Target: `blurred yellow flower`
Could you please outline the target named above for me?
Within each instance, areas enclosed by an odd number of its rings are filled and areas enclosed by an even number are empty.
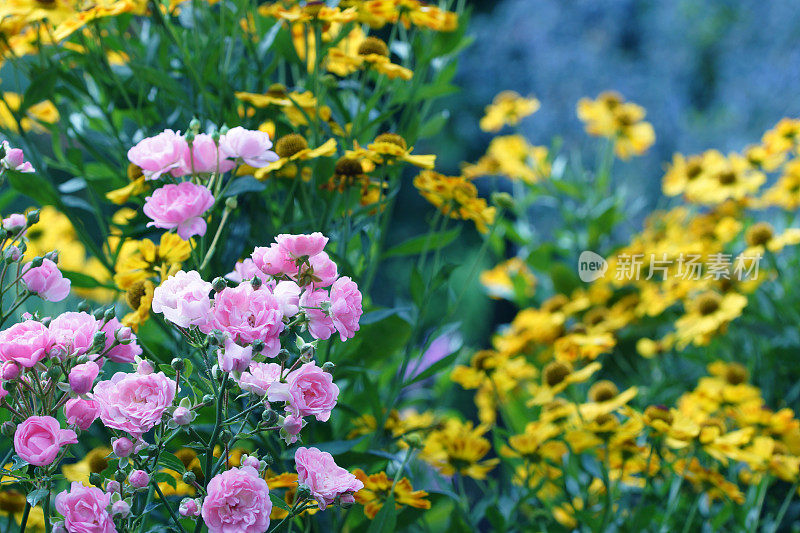
[[[490,132],[498,132],[505,126],[515,126],[519,124],[522,119],[535,113],[540,107],[540,101],[533,97],[523,97],[514,91],[504,91],[496,95],[491,105],[485,107],[485,114],[480,121],[480,127],[483,131]]]

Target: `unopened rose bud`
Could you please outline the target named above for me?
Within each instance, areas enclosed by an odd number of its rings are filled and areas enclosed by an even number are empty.
[[[59,253],[56,249],[45,254],[44,258],[49,260],[57,264],[59,259]]]
[[[179,508],[179,513],[184,517],[196,517],[200,515],[200,506],[196,499],[185,498],[185,499],[181,501]]]
[[[91,310],[91,306],[90,305],[87,301],[83,300],[82,301],[78,303],[77,308],[78,311],[83,312],[87,312],[87,313]]]
[[[97,320],[101,320],[102,319],[104,314],[104,310],[101,308],[99,309],[94,309],[92,313],[93,317]]]
[[[281,362],[285,362],[289,359],[290,353],[289,351],[285,349],[281,349],[278,353],[277,355],[277,359]]]
[[[215,131],[211,133],[211,137],[215,144],[219,144],[219,142],[221,135],[219,131]]]
[[[171,362],[171,367],[177,372],[182,372],[185,368],[185,363],[183,359],[181,358],[173,358]]]
[[[130,505],[126,501],[122,500],[118,500],[112,504],[111,512],[112,516],[118,516],[122,518],[126,518],[130,513]]]
[[[18,246],[13,245],[6,248],[3,252],[3,257],[5,262],[9,264],[18,261],[23,256]]]
[[[335,368],[335,364],[333,362],[327,361],[329,362],[325,362],[322,366],[322,370],[328,373],[332,374]]]
[[[265,347],[265,345],[264,341],[260,339],[256,339],[252,344],[252,347],[253,353],[261,353]]]
[[[250,283],[254,290],[258,290],[262,285],[263,283],[260,277],[256,276],[255,277],[251,279]]]
[[[52,366],[47,370],[46,375],[49,379],[56,380],[62,375],[62,373],[61,369],[57,366]]]
[[[10,421],[5,421],[0,427],[0,433],[7,437],[13,437],[16,431],[16,425]]]
[[[297,488],[296,495],[297,500],[304,501],[308,499],[311,495],[311,489],[305,484],[299,484]]]
[[[123,343],[121,342],[129,341],[131,338],[132,331],[130,327],[124,326],[125,327],[118,328],[115,332],[115,338],[118,342]]]
[[[122,483],[126,480],[127,476],[125,472],[122,470],[117,470],[114,475],[114,478],[117,482]]]
[[[178,406],[175,410],[172,418],[175,423],[180,426],[187,425],[192,422],[193,418],[193,413],[188,409],[186,407]]]
[[[142,488],[147,486],[150,480],[149,476],[146,471],[140,470],[134,470],[129,477],[129,481],[132,486],[136,488]]]
[[[104,311],[103,318],[104,322],[107,322],[115,318],[116,314],[115,309],[111,307]]]
[[[103,481],[102,477],[97,473],[92,472],[89,476],[89,480],[91,485],[98,487],[102,487]]]
[[[226,288],[227,288],[227,284],[224,278],[220,277],[216,277],[212,282],[212,287],[214,291],[218,293],[222,291]]]
[[[257,470],[261,467],[260,462],[258,458],[250,455],[246,455],[242,457],[241,464],[243,466],[249,466]]]
[[[104,347],[106,342],[106,333],[102,331],[99,331],[94,334],[93,341],[93,346],[98,347]]]
[[[195,134],[199,132],[201,125],[200,120],[195,117],[193,117],[190,121],[189,125],[188,130],[194,132]]]
[[[21,371],[20,367],[15,361],[9,361],[4,363],[0,370],[0,375],[3,380],[11,380],[15,379],[19,376]]]
[[[38,223],[39,219],[40,211],[38,210],[33,210],[29,212],[28,212],[26,217],[27,225],[30,226],[35,224]]]
[[[121,458],[129,456],[132,452],[134,447],[133,443],[126,437],[122,437],[117,439],[113,439],[111,442],[113,451],[116,456]]]
[[[196,475],[191,471],[187,471],[183,474],[182,478],[183,482],[190,485],[196,482]]]
[[[121,487],[120,483],[115,480],[109,480],[108,482],[107,480],[105,487],[105,491],[108,493],[113,493],[120,492],[121,488]]]
[[[44,258],[40,256],[35,256],[31,262],[31,268],[37,268],[42,266]]]
[[[152,365],[148,360],[142,360],[137,363],[137,373],[141,375],[148,375],[153,373],[154,369]]]
[[[273,426],[278,420],[278,416],[279,416],[277,412],[271,409],[268,409],[263,412],[262,416],[262,420],[265,425],[269,426]]]
[[[236,197],[230,197],[226,199],[225,206],[228,210],[233,210],[237,209],[238,205],[238,201],[237,201]]]
[[[339,505],[344,509],[348,509],[352,507],[355,503],[354,496],[350,493],[345,493],[340,496],[339,501]]]

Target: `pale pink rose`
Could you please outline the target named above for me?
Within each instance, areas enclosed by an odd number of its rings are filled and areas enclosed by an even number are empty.
[[[321,510],[325,510],[327,506],[332,504],[338,496],[342,496],[356,492],[363,488],[363,483],[352,474],[336,464],[330,453],[320,451],[316,448],[299,447],[295,453],[295,461],[298,478],[298,483],[307,485],[311,490],[312,497],[316,500]]]
[[[78,427],[82,430],[86,430],[94,421],[99,415],[99,409],[96,402],[92,400],[86,400],[79,398],[72,398],[65,403],[64,410],[67,421],[70,425],[74,425]]]
[[[301,296],[299,301],[300,307],[304,312],[308,320],[308,329],[312,336],[317,339],[328,339],[335,331],[335,327],[331,318],[326,312],[320,309],[320,307],[329,303],[329,294],[324,290],[319,289],[315,290],[306,290]]]
[[[3,141],[2,146],[4,157],[0,161],[0,167],[24,173],[31,173],[35,171],[31,163],[24,160],[24,154],[22,149],[11,147],[8,141]]]
[[[329,258],[328,254],[323,251],[309,258],[309,263],[313,271],[313,276],[320,279],[320,281],[314,281],[314,287],[327,287],[333,284],[338,277],[337,265]]]
[[[235,127],[227,131],[220,139],[220,149],[227,158],[234,159],[239,159],[249,166],[256,168],[261,168],[279,159],[276,153],[270,150],[272,143],[267,133],[255,130],[248,130],[242,127]]]
[[[207,494],[202,503],[202,517],[210,533],[264,533],[269,527],[272,505],[267,484],[252,467],[246,466],[239,468],[232,468],[213,477],[208,485]]]
[[[145,360],[141,360],[137,362],[136,369],[137,374],[146,375],[153,373],[154,369],[152,365],[149,361]]]
[[[193,174],[223,173],[235,168],[235,163],[226,159],[225,154],[221,154],[216,144],[211,136],[207,134],[199,134],[194,137],[190,147],[188,144],[182,151],[181,158],[180,167],[184,175]]]
[[[176,394],[176,382],[170,379],[162,372],[145,375],[118,372],[109,380],[99,382],[95,385],[92,397],[99,404],[101,421],[107,427],[124,431],[137,438],[159,424],[166,409],[171,406]]]
[[[64,277],[54,262],[49,259],[45,258],[41,266],[37,267],[32,267],[30,262],[25,265],[22,270],[24,272],[22,279],[27,289],[36,294],[44,300],[52,302],[58,302],[66,298],[69,293],[71,284],[70,280]]]
[[[182,182],[178,184],[169,184],[155,190],[152,195],[145,199],[144,212],[152,221],[146,225],[168,230],[177,229],[178,236],[187,241],[194,235],[204,236],[206,232],[207,226],[203,214],[214,205],[214,197],[206,187],[188,182]]]
[[[267,282],[270,277],[259,269],[251,258],[247,258],[241,261],[237,261],[234,266],[234,270],[226,275],[225,278],[236,283],[240,283],[247,280],[251,280],[257,277],[263,281],[261,282]]]
[[[134,449],[134,445],[132,441],[126,437],[120,437],[122,438],[112,439],[111,444],[115,455],[120,458],[127,457],[132,453]]]
[[[216,328],[228,334],[235,341],[241,344],[250,344],[259,339],[264,342],[265,347],[262,353],[270,357],[276,356],[280,348],[279,336],[284,327],[278,302],[268,287],[263,286],[257,290],[253,288],[251,284],[245,283],[235,287],[226,288],[215,295],[212,311],[212,319],[207,325],[199,327],[205,334]]]
[[[298,268],[294,261],[287,251],[276,244],[273,244],[269,247],[259,247],[255,248],[251,256],[254,263],[259,270],[265,274],[271,276],[276,276],[282,274],[293,277],[298,273]]]
[[[230,338],[225,338],[224,348],[217,349],[218,362],[221,369],[226,372],[242,372],[248,369],[252,359],[252,353],[253,349],[250,345],[243,347],[239,345]]]
[[[280,380],[281,372],[281,365],[274,363],[268,363],[252,362],[248,371],[242,373],[239,379],[239,384],[242,389],[262,397],[266,395],[271,385]]]
[[[352,338],[359,329],[359,320],[362,314],[362,296],[356,284],[348,277],[341,277],[333,285],[330,292],[331,306],[329,312],[336,330],[339,332],[341,340],[344,341],[348,338]]]
[[[301,290],[299,286],[293,281],[280,281],[273,288],[273,294],[277,300],[283,316],[290,318],[296,315],[299,311],[299,298]]]
[[[148,474],[143,470],[135,470],[129,474],[129,481],[132,486],[136,488],[142,488],[148,485],[150,478]]]
[[[259,470],[261,466],[259,459],[257,457],[245,454],[241,457],[241,466],[248,466],[256,470]]]
[[[170,172],[176,176],[183,175],[179,169],[181,157],[188,146],[184,137],[170,129],[165,131],[153,137],[146,138],[128,150],[128,160],[141,169],[146,179],[159,179],[163,173]]]
[[[117,533],[111,514],[107,511],[111,503],[111,494],[107,493],[96,487],[86,487],[80,482],[75,481],[70,485],[70,490],[59,493],[55,498],[55,508],[65,518],[64,525],[67,531],[73,533]]]
[[[295,235],[287,234],[280,234],[275,239],[277,244],[294,258],[297,258],[305,256],[310,257],[322,252],[329,239],[321,233],[315,232],[311,234],[299,234]]]
[[[75,393],[79,395],[84,394],[90,391],[95,380],[99,374],[100,367],[93,360],[85,363],[74,366],[70,371],[68,378],[70,386]]]
[[[16,213],[18,214],[12,214],[2,220],[2,227],[10,233],[15,235],[25,228],[27,225],[27,220],[25,215]]]
[[[134,363],[135,357],[142,354],[142,349],[138,344],[136,334],[133,333],[130,328],[122,325],[118,319],[114,317],[103,325],[102,320],[98,322],[98,326],[102,325],[102,330],[106,336],[104,351],[106,357],[115,362],[122,363]],[[124,341],[129,340],[130,342],[113,346],[115,339],[119,341]]]
[[[179,513],[184,517],[195,517],[200,515],[200,507],[197,499],[185,498],[181,501],[179,508]]]
[[[338,386],[333,383],[331,374],[316,366],[312,361],[289,373],[285,383],[273,383],[268,389],[268,401],[273,402],[287,402],[287,411],[299,417],[308,416],[315,416],[318,421],[327,421],[332,410],[336,405],[339,392]]]
[[[285,417],[282,426],[281,436],[287,445],[294,444],[299,438],[298,436],[300,432],[305,424],[305,421],[300,417],[290,415]]]
[[[206,324],[211,318],[211,302],[209,294],[212,289],[212,284],[203,280],[197,271],[185,272],[181,270],[169,277],[162,284],[155,288],[151,307],[155,313],[163,313],[165,319],[181,327],[198,326]]]
[[[31,368],[45,357],[53,344],[50,332],[42,323],[32,320],[26,320],[10,327],[0,332],[0,360],[8,362],[12,361],[26,368]]]
[[[14,447],[18,456],[32,465],[41,466],[49,465],[55,460],[63,446],[68,444],[77,443],[77,434],[71,429],[61,429],[58,421],[54,418],[49,416],[31,416],[18,426],[14,435]]]
[[[49,326],[50,334],[53,341],[53,347],[50,353],[66,356],[77,356],[87,353],[92,347],[95,333],[99,330],[98,321],[92,316],[85,312],[66,312],[53,319]]]

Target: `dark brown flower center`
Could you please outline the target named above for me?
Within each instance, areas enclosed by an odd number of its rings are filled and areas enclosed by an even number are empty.
[[[365,56],[373,54],[389,57],[389,51],[388,47],[384,41],[375,37],[367,37],[360,45],[358,49],[358,55]]]
[[[298,134],[289,134],[279,139],[275,145],[275,151],[280,158],[288,158],[298,153],[299,152],[308,148],[308,144],[304,137]]]
[[[559,361],[555,361],[547,365],[544,370],[544,378],[548,386],[555,386],[562,382],[570,373],[570,368],[565,364]]]

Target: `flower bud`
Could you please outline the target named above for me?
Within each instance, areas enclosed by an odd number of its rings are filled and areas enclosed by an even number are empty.
[[[285,362],[289,359],[290,355],[289,351],[285,349],[281,349],[278,353],[277,355],[277,359],[281,362]]]
[[[44,259],[47,259],[57,264],[59,259],[59,252],[56,250],[52,250],[54,251],[47,252],[44,257]]]
[[[199,120],[195,117],[193,117],[190,122],[189,125],[188,130],[194,132],[196,135],[200,130],[201,124]]]
[[[224,278],[220,277],[216,277],[212,282],[212,287],[215,292],[220,292],[226,288],[227,288],[227,284]]]
[[[251,285],[255,291],[256,290],[257,290],[262,286],[263,282],[260,277],[256,276],[250,280]]]
[[[112,504],[111,511],[112,516],[118,516],[122,518],[126,518],[130,513],[130,505],[126,501],[122,500],[118,500]]]
[[[187,471],[183,474],[182,478],[183,482],[190,485],[194,484],[196,481],[196,475],[191,471]]]
[[[154,369],[152,365],[148,360],[142,360],[137,363],[137,373],[143,375],[148,375],[153,373]]]
[[[491,200],[494,205],[500,208],[509,210],[514,208],[514,199],[509,193],[505,192],[493,192],[491,195]]]
[[[18,246],[13,245],[6,248],[3,252],[3,257],[5,262],[9,264],[19,260],[23,256]]]
[[[134,444],[126,437],[122,437],[117,439],[113,439],[111,442],[113,451],[116,456],[120,458],[129,456],[133,450]]]
[[[0,427],[0,433],[9,438],[13,437],[16,431],[16,425],[10,421],[5,421]]]
[[[20,366],[16,362],[12,361],[8,361],[2,365],[0,371],[0,375],[3,380],[11,380],[15,379],[19,376],[21,371]]]
[[[64,521],[60,521],[52,524],[52,526],[51,533],[68,533]]]
[[[278,420],[278,413],[271,409],[266,409],[262,415],[262,419],[263,423],[267,426],[272,426],[276,424]]]
[[[114,478],[117,482],[122,483],[126,480],[127,476],[125,472],[122,470],[117,470],[114,475]]]
[[[105,491],[109,493],[115,493],[120,492],[121,488],[121,487],[120,483],[115,480],[109,480],[108,482],[107,480],[105,487]]]
[[[200,506],[196,499],[185,498],[181,502],[179,508],[179,513],[184,517],[196,517],[200,515]]]
[[[302,501],[308,500],[311,495],[311,489],[305,484],[299,484],[297,488],[296,495],[297,500]]]
[[[62,369],[57,366],[52,366],[47,370],[46,375],[46,377],[53,380],[57,380],[61,377],[62,373]],[[81,394],[83,393],[78,393]]]
[[[178,426],[182,426],[190,424],[194,417],[192,412],[185,407],[179,406],[175,409],[172,419]]]
[[[93,341],[93,347],[101,348],[105,346],[106,340],[106,333],[102,331],[99,331],[94,334]]]
[[[115,318],[116,314],[114,307],[113,306],[104,311],[103,318],[104,322],[108,322],[114,318]]]
[[[98,487],[102,487],[103,481],[102,477],[97,473],[92,472],[94,473],[90,473],[89,477],[89,481],[91,485]]]
[[[92,313],[93,317],[97,320],[101,320],[102,319],[104,314],[104,310],[101,308],[97,308],[99,309],[95,309]]]
[[[344,509],[348,509],[352,507],[355,503],[354,496],[350,493],[343,493],[339,498],[339,505]]]
[[[124,326],[125,327],[118,328],[115,332],[115,338],[118,342],[122,343],[131,339],[132,331],[130,327]]]
[[[259,471],[261,465],[259,459],[256,457],[248,455],[244,455],[241,460],[241,466],[249,466]]]
[[[28,212],[26,217],[27,225],[30,226],[34,225],[34,224],[38,223],[40,211],[38,210],[33,210],[29,212]]]
[[[44,258],[40,256],[35,256],[31,262],[31,268],[37,268],[42,266]]]
[[[238,202],[235,196],[232,196],[227,198],[225,204],[226,209],[231,210],[235,210],[238,206]]]
[[[99,373],[100,369],[96,362],[91,361],[73,367],[69,374],[69,382],[70,386],[75,393],[80,395],[89,392],[92,388],[93,384]],[[54,369],[60,371],[57,367],[51,367],[51,371]],[[50,371],[48,371],[49,376]]]
[[[82,301],[78,303],[77,308],[78,311],[83,312],[87,312],[87,313],[91,310],[91,306],[90,305],[87,301],[83,300]]]
[[[185,363],[183,359],[181,358],[173,358],[171,362],[171,367],[177,372],[182,372],[185,368]]]
[[[140,470],[134,470],[129,477],[129,481],[132,486],[136,488],[142,488],[147,486],[150,480],[149,476],[146,471]]]
[[[256,339],[252,344],[253,353],[258,353],[262,352],[265,346],[265,345],[264,341],[260,339]]]
[[[332,362],[328,361],[329,362],[325,362],[322,366],[322,370],[328,373],[332,374],[336,365]]]

